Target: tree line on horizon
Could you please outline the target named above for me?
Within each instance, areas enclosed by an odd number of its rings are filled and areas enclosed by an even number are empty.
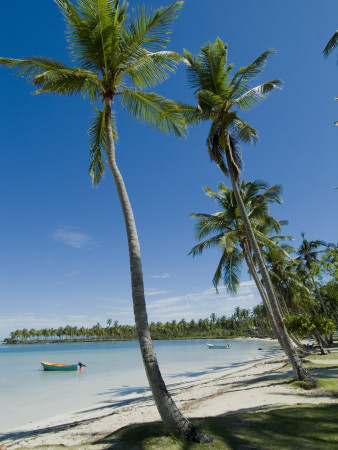
[[[259,291],[270,326],[291,364],[296,379],[306,383],[308,387],[317,387],[318,381],[302,363],[300,348],[294,348],[285,324],[287,300],[298,281],[299,266],[294,272],[289,263],[284,267],[286,249],[279,245],[281,239],[270,235],[279,228],[268,213],[269,200],[262,205],[263,215],[255,216],[241,193],[242,158],[240,144],[252,144],[258,140],[258,132],[242,118],[241,112],[251,109],[281,85],[279,78],[252,87],[252,83],[262,73],[271,49],[265,51],[252,62],[234,71],[234,64],[228,64],[228,46],[219,38],[204,45],[196,56],[185,49],[183,55],[165,49],[169,42],[171,25],[183,5],[182,1],[154,10],[138,7],[129,12],[127,3],[119,0],[54,0],[65,19],[72,66],[50,58],[33,56],[19,59],[0,57],[0,64],[12,69],[17,75],[27,78],[37,89],[36,93],[50,93],[69,96],[80,93],[97,105],[89,132],[91,161],[89,171],[94,185],[99,183],[107,166],[112,174],[124,216],[129,250],[133,302],[136,330],[147,378],[159,413],[168,432],[188,442],[211,442],[211,438],[186,419],[177,407],[165,385],[152,344],[150,325],[147,317],[139,242],[133,213],[125,185],[116,160],[117,131],[112,106],[117,99],[132,116],[160,131],[180,137],[185,135],[187,126],[208,121],[210,125],[206,143],[209,156],[217,165],[222,175],[231,179],[234,219],[232,231],[217,223],[213,231],[220,229],[221,236],[215,241],[205,241],[192,251],[197,254],[209,246],[216,245],[222,250],[222,257],[214,277],[215,288],[222,279],[230,290],[236,287],[239,261],[244,260]],[[187,105],[167,99],[147,89],[166,79],[181,61],[187,65],[188,83],[196,96],[196,105]],[[328,316],[327,302],[318,285],[318,274],[313,273],[314,261],[310,261],[309,274],[305,287],[309,290],[309,303],[315,316],[319,311]],[[209,226],[199,214],[201,239],[210,232]],[[328,54],[338,44],[336,32],[323,52]],[[335,268],[333,272],[333,292],[336,288]],[[332,289],[325,293],[330,296]],[[302,302],[299,307],[305,309]],[[298,299],[298,294],[291,299]]]
[[[150,329],[153,339],[201,338],[218,338],[235,337],[249,335],[259,337],[273,337],[272,329],[269,326],[263,305],[258,305],[251,310],[237,307],[234,312],[230,317],[222,316],[218,317],[214,312],[208,318],[186,321],[184,318],[179,321],[173,320],[169,322],[150,322]],[[64,327],[52,328],[46,328],[38,330],[34,329],[25,329],[12,331],[9,338],[4,339],[5,344],[41,342],[59,342],[93,340],[137,340],[136,325],[120,325],[117,320],[107,319],[107,326],[103,326],[99,323],[89,328],[72,326],[68,325]]]

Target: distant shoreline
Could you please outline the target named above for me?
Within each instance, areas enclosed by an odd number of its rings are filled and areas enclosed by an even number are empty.
[[[134,342],[138,340],[135,338],[128,339],[126,338],[122,338],[118,339],[114,338],[108,339],[109,338],[95,339],[68,339],[46,340],[41,340],[11,341],[10,339],[6,339],[1,342],[1,345],[26,345],[49,344],[62,344],[98,342]],[[199,339],[206,340],[210,339],[215,340],[229,340],[241,338],[247,338],[275,340],[271,337],[266,335],[236,335],[221,337],[213,335],[208,335],[206,336],[184,336],[156,337],[151,339],[154,341],[181,340],[195,340]]]

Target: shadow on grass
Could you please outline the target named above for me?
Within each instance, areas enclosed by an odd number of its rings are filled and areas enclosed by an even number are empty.
[[[214,438],[214,442],[209,444],[196,444],[184,443],[173,437],[166,435],[164,427],[159,423],[151,423],[125,428],[101,441],[94,443],[105,446],[103,448],[127,450],[167,449],[174,450],[207,449],[214,450],[223,449],[242,450],[246,449],[257,450],[292,449],[333,450],[338,448],[338,408],[336,403],[330,405],[287,407],[262,412],[235,414],[213,418],[197,419],[192,422]]]

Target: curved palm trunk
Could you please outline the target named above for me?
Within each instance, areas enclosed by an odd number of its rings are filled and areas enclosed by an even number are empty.
[[[111,125],[111,110],[110,103],[106,102],[105,107],[105,125],[107,137],[108,157],[109,167],[113,176],[118,194],[124,217],[127,235],[130,263],[132,293],[135,321],[143,362],[148,380],[157,408],[165,426],[168,431],[178,437],[191,442],[210,442],[212,439],[189,422],[180,412],[167,389],[161,374],[153,347],[148,322],[144,292],[144,286],[139,242],[133,213],[123,179],[116,163],[115,156],[115,149],[113,135]]]
[[[276,337],[283,350],[285,351],[283,347],[283,341],[279,335],[279,330],[276,323],[272,312],[270,303],[259,276],[257,272],[248,247],[247,243],[244,243],[242,249],[243,247],[243,254],[250,272],[255,282],[257,288],[259,292],[266,309],[268,316]],[[297,350],[298,354],[302,357],[308,354],[308,352],[304,351],[303,347],[299,340],[294,336],[290,335],[290,336],[297,346]],[[280,307],[278,304],[280,312],[281,312]]]
[[[319,383],[317,381],[303,365],[296,351],[292,345],[283,320],[278,309],[277,299],[276,299],[271,281],[259,248],[257,243],[239,191],[234,171],[231,155],[231,148],[229,140],[229,136],[227,136],[226,157],[231,181],[234,194],[245,228],[249,242],[255,256],[262,279],[265,290],[270,304],[267,308],[271,307],[271,311],[276,325],[277,333],[277,337],[282,347],[289,359],[297,380],[300,380],[308,382],[315,386]]]

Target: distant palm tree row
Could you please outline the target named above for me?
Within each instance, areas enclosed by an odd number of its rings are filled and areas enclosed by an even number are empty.
[[[213,313],[209,318],[187,321],[183,319],[179,321],[174,320],[170,322],[163,323],[159,322],[150,322],[150,329],[153,339],[201,338],[220,338],[250,335],[262,337],[272,336],[272,331],[268,324],[267,318],[263,305],[259,305],[251,310],[237,307],[231,317],[222,316],[218,317]],[[45,328],[40,330],[32,329],[28,329],[16,330],[10,333],[10,337],[4,340],[5,344],[24,343],[47,342],[62,342],[90,340],[137,340],[136,326],[122,325],[108,318],[106,327],[102,326],[98,323],[90,328],[69,326],[56,328]]]

